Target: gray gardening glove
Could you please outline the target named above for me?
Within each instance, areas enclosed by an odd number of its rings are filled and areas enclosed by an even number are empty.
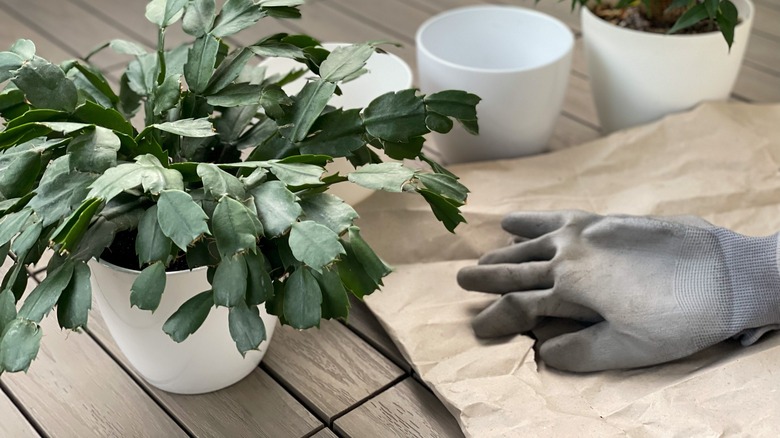
[[[659,218],[622,216],[602,216],[576,211],[515,213],[504,218],[503,228],[516,236],[514,244],[485,254],[477,266],[464,268],[458,274],[458,282],[465,289],[503,295],[474,319],[473,326],[478,337],[496,337],[531,331],[547,316],[571,319],[593,324],[584,329],[554,337],[541,344],[538,351],[545,363],[558,369],[582,372],[653,365],[680,358],[732,337],[738,337],[744,345],[753,344],[765,331],[780,328],[780,275],[778,271],[778,235],[748,238],[694,217]]]

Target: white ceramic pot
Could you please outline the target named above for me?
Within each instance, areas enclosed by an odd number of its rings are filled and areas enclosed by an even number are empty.
[[[657,120],[668,114],[689,109],[704,101],[727,99],[736,80],[748,42],[755,10],[750,0],[733,0],[741,19],[735,30],[734,42],[730,51],[720,32],[690,35],[668,35],[637,31],[616,26],[598,17],[586,8],[582,8],[581,18],[586,57],[593,95],[602,128],[605,133]]]
[[[264,355],[273,334],[278,318],[267,314],[261,305],[260,313],[266,328],[267,340],[262,343],[258,351],[250,351],[242,358],[229,334],[228,321],[228,311],[225,307],[213,308],[199,330],[181,343],[176,343],[162,331],[163,324],[185,301],[197,294],[210,288],[206,275],[206,268],[168,273],[165,291],[158,309],[153,313],[130,306],[130,289],[139,272],[118,267],[105,262],[92,260],[89,265],[92,271],[91,284],[101,313],[112,336],[130,363],[148,383],[165,391],[182,394],[198,394],[222,389],[244,378],[256,368]]]

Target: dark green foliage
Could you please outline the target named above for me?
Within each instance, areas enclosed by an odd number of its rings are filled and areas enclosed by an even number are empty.
[[[361,297],[377,290],[390,269],[358,234],[355,209],[327,191],[335,183],[354,183],[371,189],[422,195],[450,231],[463,220],[457,209],[465,203],[467,191],[449,172],[423,155],[424,134],[447,131],[457,121],[476,133],[476,96],[463,92],[441,92],[426,97],[411,89],[378,97],[365,109],[336,110],[327,105],[340,83],[361,76],[378,43],[365,43],[327,51],[308,35],[273,34],[247,47],[230,48],[225,38],[253,25],[263,17],[296,18],[301,0],[227,0],[220,9],[215,0],[151,0],[145,16],[159,27],[157,51],[149,52],[141,45],[117,39],[106,43],[81,60],[54,65],[35,55],[35,45],[24,39],[0,54],[0,116],[6,123],[0,134],[0,255],[4,260],[10,253],[17,259],[0,284],[0,372],[26,370],[40,349],[40,320],[55,308],[60,327],[76,330],[85,327],[92,299],[88,261],[110,246],[119,232],[133,232],[135,255],[141,270],[128,294],[130,305],[154,312],[165,291],[167,268],[186,259],[190,268],[205,266],[211,289],[189,298],[161,328],[179,343],[199,328],[214,305],[229,307],[229,330],[241,354],[258,347],[266,336],[259,305],[296,329],[318,326],[321,318],[347,318],[349,310],[348,293]],[[288,95],[282,87],[307,70],[267,78],[257,66],[258,56],[292,58],[316,75],[297,95]],[[134,57],[121,77],[119,89],[114,91],[101,71],[89,63],[90,56],[106,48]],[[48,246],[55,250],[46,279],[23,298],[27,282],[26,265],[37,262]],[[164,28],[180,24],[193,41],[177,47],[166,47]],[[399,162],[381,163],[379,151],[394,159],[420,159],[430,164],[434,172],[415,171]],[[330,175],[324,167],[335,158],[350,160],[357,168],[347,175]],[[130,120],[141,111],[144,126],[133,126]],[[253,149],[245,162],[240,159],[242,149]]]

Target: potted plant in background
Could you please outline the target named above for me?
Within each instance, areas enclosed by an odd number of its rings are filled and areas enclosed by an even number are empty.
[[[623,0],[614,3],[590,2],[586,0],[575,0],[573,6],[578,2],[582,7],[581,21],[590,81],[597,110],[603,130],[608,133],[624,128],[656,120],[670,113],[688,109],[705,100],[722,100],[728,98],[737,77],[748,42],[755,9],[749,0]]]
[[[128,359],[150,383],[172,392],[193,393],[214,390],[244,378],[262,358],[261,343],[270,338],[276,320],[299,329],[317,327],[321,318],[347,318],[349,293],[362,297],[378,289],[390,269],[360,236],[354,209],[327,191],[336,184],[356,184],[370,189],[421,194],[450,232],[463,220],[459,212],[468,192],[452,174],[423,154],[423,134],[450,131],[454,119],[476,129],[476,96],[458,90],[424,96],[412,89],[381,95],[363,109],[342,110],[326,105],[341,84],[360,75],[378,43],[358,44],[327,51],[308,35],[273,34],[248,47],[231,48],[224,39],[265,17],[296,18],[301,0],[228,0],[220,10],[213,0],[152,0],[145,16],[159,27],[157,51],[149,52],[134,43],[115,39],[104,46],[133,56],[115,93],[102,73],[86,61],[69,61],[57,66],[35,55],[34,43],[21,39],[0,56],[0,83],[8,81],[0,96],[0,115],[7,121],[0,135],[0,256],[15,259],[0,288],[0,372],[26,370],[37,355],[42,335],[39,322],[54,309],[60,327],[75,330],[86,327],[94,290],[109,328]],[[288,96],[280,86],[303,74],[303,70],[269,78],[249,61],[257,56],[293,58],[316,74],[297,95]],[[27,294],[26,265],[37,262],[48,248],[54,249],[45,280]],[[165,47],[166,28],[179,22],[194,41],[178,47]],[[325,173],[325,163],[345,156],[357,169],[346,175]],[[396,160],[417,158],[429,164],[432,171],[413,170],[399,162],[380,162],[375,149]],[[138,129],[129,122],[140,110],[145,125]],[[243,161],[240,152],[251,150]]]

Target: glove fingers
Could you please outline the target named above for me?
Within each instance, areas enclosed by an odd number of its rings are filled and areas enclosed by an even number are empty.
[[[498,299],[474,318],[472,325],[475,333],[478,337],[487,338],[503,336],[531,331],[546,317],[557,317],[589,322],[601,321],[600,315],[588,308],[575,304],[562,301],[550,290],[541,290],[537,291],[517,292],[507,294]]]
[[[535,239],[517,243],[489,252],[479,259],[479,264],[519,263],[534,261],[542,261],[551,259],[555,256],[556,250],[551,238],[542,237]]]
[[[551,338],[540,346],[539,353],[543,361],[550,366],[565,371],[586,372],[637,367],[655,364],[664,360],[653,360],[652,352],[640,345],[634,343],[636,339],[613,330],[607,320],[579,331]]]
[[[577,217],[588,214],[580,211],[553,211],[551,212],[516,212],[508,214],[502,221],[502,225],[503,229],[512,234],[527,238],[536,238],[554,231],[562,227],[568,222]]]
[[[551,262],[529,262],[518,264],[500,264],[469,266],[461,269],[457,275],[458,284],[464,289],[468,290],[502,294],[512,292],[552,288],[554,281]]]

